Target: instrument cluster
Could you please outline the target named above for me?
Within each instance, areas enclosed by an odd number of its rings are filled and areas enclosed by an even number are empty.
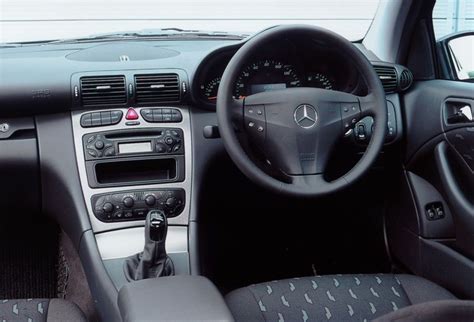
[[[345,59],[341,53],[334,52],[322,47],[316,47],[299,51],[297,46],[292,43],[287,46],[278,47],[286,49],[271,48],[249,61],[241,71],[234,84],[233,96],[238,99],[261,92],[280,90],[291,87],[311,87],[355,93],[362,91],[360,81],[357,73]],[[220,51],[206,58],[199,69],[194,82],[195,97],[200,105],[209,108],[215,108],[221,78],[228,63],[235,52],[235,49],[230,51]]]

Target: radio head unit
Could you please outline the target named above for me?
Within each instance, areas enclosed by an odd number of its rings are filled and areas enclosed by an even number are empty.
[[[83,140],[83,144],[86,161],[92,160],[133,156],[147,156],[173,154],[184,154],[184,150],[183,133],[181,129],[169,128],[156,128],[149,130],[147,129],[101,132],[84,135]]]
[[[104,187],[135,185],[140,184],[163,183],[180,182],[184,180],[184,146],[183,131],[178,128],[154,128],[148,129],[118,130],[85,134],[82,139],[85,158],[86,170],[90,188]]]

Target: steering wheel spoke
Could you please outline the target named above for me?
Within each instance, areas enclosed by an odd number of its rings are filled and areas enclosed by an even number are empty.
[[[323,187],[329,183],[325,180],[325,179],[323,174],[313,174],[309,175],[293,175],[289,176],[291,179],[291,184],[297,185],[300,189],[305,190],[310,189],[310,187]]]
[[[376,114],[378,110],[377,106],[377,102],[378,102],[375,96],[371,93],[367,95],[362,97],[358,97],[361,111],[360,117],[362,118],[368,116],[372,116],[373,118]]]

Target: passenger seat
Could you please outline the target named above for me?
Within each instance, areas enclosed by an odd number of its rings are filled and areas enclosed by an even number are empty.
[[[54,298],[56,299],[24,299],[0,300],[0,321],[29,321],[33,322],[46,321],[87,321],[83,313],[76,304],[66,300]]]

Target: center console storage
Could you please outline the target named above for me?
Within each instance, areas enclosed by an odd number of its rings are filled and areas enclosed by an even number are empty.
[[[123,321],[207,321],[232,321],[234,320],[222,296],[215,286],[206,278],[200,276],[182,276],[163,277],[143,280],[127,284],[121,288],[118,298],[118,305]]]

